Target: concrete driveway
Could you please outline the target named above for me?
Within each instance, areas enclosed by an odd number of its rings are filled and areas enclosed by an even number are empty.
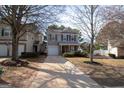
[[[58,56],[49,56],[45,59],[45,63],[41,63],[43,64],[38,68],[40,69],[34,69],[38,71],[37,72],[36,76],[34,76],[33,81],[29,87],[33,87],[46,88],[98,88],[102,86],[100,86],[93,80],[89,77],[83,73],[72,64],[68,61],[63,58],[64,57]]]

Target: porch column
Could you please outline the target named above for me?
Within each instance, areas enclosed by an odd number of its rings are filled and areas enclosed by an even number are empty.
[[[70,44],[68,49],[69,51],[70,53]]]
[[[60,56],[62,53],[62,45],[60,45]]]

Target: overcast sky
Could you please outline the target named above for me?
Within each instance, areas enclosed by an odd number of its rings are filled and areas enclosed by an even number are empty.
[[[76,28],[77,28],[74,24],[73,26],[73,21],[72,16],[74,16],[75,15],[72,9],[73,6],[69,5],[70,6],[66,6],[66,9],[63,14],[58,15],[59,18],[61,22],[58,24],[61,25],[61,24],[67,27]]]

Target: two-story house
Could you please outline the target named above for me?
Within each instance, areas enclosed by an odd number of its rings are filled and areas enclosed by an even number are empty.
[[[36,30],[36,26],[32,23],[28,23],[23,30],[26,30],[26,33],[20,38],[18,48],[18,56],[20,56],[22,52],[39,52],[41,51],[41,47],[43,42],[44,37],[43,34],[37,31]],[[6,24],[0,23],[0,56],[11,56],[12,54],[12,39],[11,28],[10,26]]]
[[[48,40],[48,47],[47,45],[48,51],[48,55],[61,55],[66,52],[77,51],[79,46],[78,38],[79,32],[77,30],[68,28],[64,28],[63,30],[59,29],[58,30],[56,29],[49,29],[47,30]]]

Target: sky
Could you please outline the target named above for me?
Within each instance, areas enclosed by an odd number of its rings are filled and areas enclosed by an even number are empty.
[[[60,21],[59,25],[64,25],[66,27],[77,28],[77,27],[73,25],[72,21],[73,21],[71,17],[69,16],[74,15],[75,15],[71,8],[72,7],[74,7],[70,5],[65,7],[67,8],[66,9],[63,14],[58,15],[59,18],[61,22]]]

